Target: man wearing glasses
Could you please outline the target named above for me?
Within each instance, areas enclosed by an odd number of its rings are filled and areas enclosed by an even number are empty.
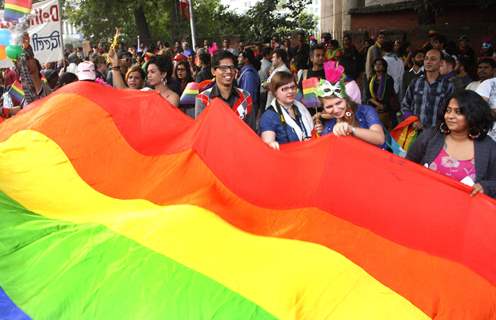
[[[236,60],[234,55],[228,51],[220,50],[212,57],[212,73],[215,78],[215,84],[210,88],[197,95],[195,101],[195,118],[197,118],[204,109],[209,106],[211,100],[216,99],[220,99],[224,101],[240,118],[246,122],[248,121],[248,115],[252,110],[252,98],[248,92],[238,88],[234,87],[234,82],[237,71],[235,63]]]

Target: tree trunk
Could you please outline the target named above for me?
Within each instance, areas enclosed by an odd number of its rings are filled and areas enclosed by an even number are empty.
[[[148,25],[142,4],[134,9],[134,15],[135,21],[140,38],[141,42],[145,44],[146,45],[150,45],[151,39],[151,37]]]
[[[169,24],[170,26],[171,37],[174,42],[178,37],[177,38],[179,22],[178,2],[177,0],[174,0],[173,3],[173,7],[172,14],[173,18],[171,19]]]

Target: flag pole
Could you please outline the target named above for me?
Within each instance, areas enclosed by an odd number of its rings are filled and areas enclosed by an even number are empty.
[[[193,52],[196,48],[196,39],[194,23],[193,15],[192,0],[188,0],[189,13],[190,21],[191,32],[192,46],[192,47]]]

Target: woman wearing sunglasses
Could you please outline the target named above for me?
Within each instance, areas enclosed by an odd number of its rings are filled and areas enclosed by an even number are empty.
[[[261,117],[260,124],[260,129],[262,140],[272,148],[278,150],[280,144],[298,141],[310,140],[313,128],[313,121],[309,112],[305,106],[296,100],[297,86],[294,77],[291,73],[285,71],[275,72],[270,81],[270,88],[271,92],[275,98]]]

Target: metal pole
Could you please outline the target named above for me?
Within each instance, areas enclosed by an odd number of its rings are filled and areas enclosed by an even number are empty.
[[[64,19],[60,18],[60,22],[61,36],[61,43],[62,57],[64,56],[65,46],[63,36],[64,35],[63,20]],[[60,0],[58,2],[58,4],[60,12],[60,17],[63,17],[63,13],[62,10],[63,10]]]
[[[191,32],[192,46],[192,47],[193,52],[196,48],[196,39],[194,23],[193,15],[192,0],[188,0],[189,11],[190,21]]]

